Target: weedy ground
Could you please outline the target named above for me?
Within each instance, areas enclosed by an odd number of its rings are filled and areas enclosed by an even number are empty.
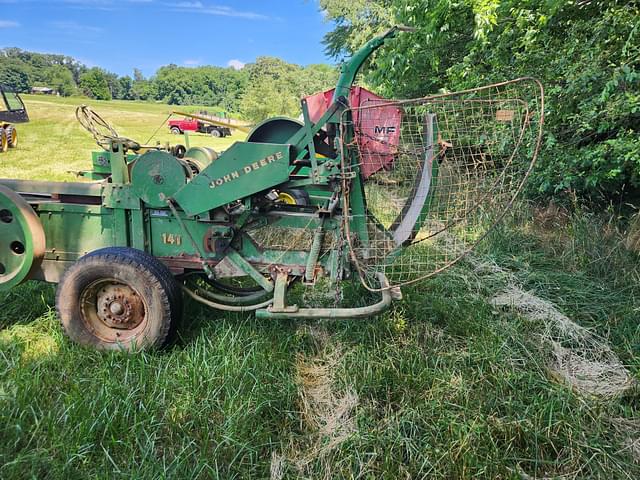
[[[472,258],[430,280],[404,289],[404,299],[383,315],[363,321],[322,322],[256,321],[251,314],[223,314],[189,303],[176,343],[164,351],[130,355],[90,351],[70,343],[62,334],[54,313],[54,287],[29,282],[0,297],[0,478],[486,478],[640,478],[640,432],[638,379],[640,370],[640,258],[629,247],[627,228],[605,213],[551,211],[524,204],[514,209]],[[492,304],[493,297],[513,285],[552,303],[557,310],[604,341],[630,374],[629,388],[604,398],[572,387],[550,368],[544,320]],[[73,99],[27,98],[33,122],[23,127],[20,149],[0,156],[0,177],[72,180],[64,171],[88,168],[92,140],[73,123]],[[127,135],[141,139],[152,132],[168,113],[168,106],[112,102],[96,106]],[[344,304],[357,305],[372,300],[357,287],[345,291]],[[203,135],[202,144],[217,145]],[[579,351],[580,345],[564,344]]]

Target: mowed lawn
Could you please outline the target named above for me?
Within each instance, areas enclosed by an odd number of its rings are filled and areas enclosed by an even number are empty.
[[[75,172],[91,169],[91,151],[99,149],[92,136],[76,121],[75,112],[78,105],[85,104],[89,105],[114,127],[120,135],[145,143],[150,139],[149,144],[184,143],[184,137],[180,135],[172,135],[164,123],[171,111],[180,107],[162,104],[122,101],[99,101],[82,98],[51,97],[32,95],[22,95],[31,119],[31,123],[18,125],[20,148],[0,157],[0,178],[23,178],[58,181],[77,181]],[[232,136],[221,139],[198,133],[189,134],[190,146],[208,146],[220,151],[235,141],[244,139],[247,135],[235,130]],[[189,107],[189,111],[198,111],[199,107]],[[216,111],[210,107],[202,107],[211,111]],[[171,118],[182,118],[175,115]]]
[[[630,233],[607,215],[578,210],[572,213],[521,203],[472,257],[430,280],[403,289],[404,298],[383,315],[360,321],[257,321],[252,314],[225,314],[188,302],[177,342],[163,351],[133,354],[95,352],[76,346],[63,336],[54,311],[54,286],[28,282],[0,297],[0,479],[168,478],[364,478],[368,479],[449,478],[525,479],[536,478],[640,479],[640,432],[638,379],[640,370],[640,270],[638,254],[625,247]],[[74,108],[81,100],[26,97],[32,122],[21,127],[21,148],[0,156],[0,177],[72,181],[71,171],[89,168],[93,139],[75,123]],[[89,102],[125,135],[144,142],[166,117],[171,107],[128,102]],[[531,296],[520,310],[499,304],[495,296],[516,290]],[[353,306],[376,300],[355,287],[345,289],[343,304]],[[193,135],[192,144],[224,148],[230,142]],[[300,288],[292,293],[298,303],[314,299]],[[157,139],[176,141],[164,127]],[[568,319],[559,328],[554,318]],[[594,390],[583,389],[587,379]]]

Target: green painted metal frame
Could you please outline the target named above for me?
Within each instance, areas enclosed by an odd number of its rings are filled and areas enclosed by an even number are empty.
[[[349,106],[346,100],[356,75],[368,57],[401,29],[395,28],[369,42],[347,62],[343,64],[332,104],[316,123],[311,122],[306,102],[302,103],[304,125],[284,144],[237,142],[192,179],[166,197],[166,205],[152,207],[144,202],[131,177],[131,166],[142,156],[126,152],[126,146],[114,140],[107,151],[93,153],[94,171],[81,173],[88,178],[110,178],[99,183],[69,182],[46,182],[0,179],[0,183],[23,196],[39,216],[45,231],[47,245],[43,270],[34,277],[57,282],[61,273],[60,265],[67,265],[93,250],[110,246],[128,246],[149,252],[163,261],[176,273],[202,271],[213,278],[215,267],[226,259],[239,271],[254,279],[266,292],[274,292],[274,308],[257,310],[260,318],[336,318],[370,316],[388,307],[393,294],[384,290],[382,300],[373,306],[354,309],[308,309],[286,306],[286,292],[290,277],[303,278],[306,283],[313,283],[317,272],[326,272],[333,282],[349,274],[340,270],[350,268],[346,249],[321,250],[327,234],[339,242],[341,224],[345,221],[353,222],[352,229],[364,243],[368,242],[365,223],[366,202],[355,151],[341,152],[341,145],[349,144],[353,137],[353,130],[341,131],[338,126]],[[264,248],[256,244],[244,230],[249,224],[260,224],[314,230],[310,250]],[[302,188],[312,193],[310,206],[273,206],[266,212],[252,199],[272,189]],[[328,131],[335,158],[316,155],[315,138],[324,127]],[[245,211],[233,217],[222,207],[238,201]],[[350,187],[349,205],[338,205],[346,181]],[[352,165],[352,174],[343,179],[342,162]],[[217,247],[211,239],[222,241]],[[384,277],[380,277],[381,286],[386,284]]]

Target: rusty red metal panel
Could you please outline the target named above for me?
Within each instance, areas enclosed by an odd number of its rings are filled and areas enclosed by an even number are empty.
[[[361,168],[362,174],[365,179],[381,169],[390,167],[397,153],[399,142],[402,114],[397,105],[388,105],[386,100],[361,87],[357,87],[351,91],[355,101],[352,105],[353,111],[354,131],[361,153]]]
[[[327,110],[331,102],[333,94],[334,89],[321,92],[305,97],[307,104],[309,112],[310,120],[315,124]]]
[[[401,110],[395,105],[385,105],[386,99],[378,96],[362,87],[352,87],[349,102],[352,112],[355,134],[361,156],[361,172],[365,179],[381,169],[390,167],[396,154],[400,136]],[[317,122],[330,106],[334,90],[332,89],[306,97],[311,122]]]

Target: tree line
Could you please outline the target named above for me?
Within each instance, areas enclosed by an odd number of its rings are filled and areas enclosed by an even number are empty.
[[[533,173],[532,193],[550,195],[564,192],[597,198],[640,198],[640,21],[639,2],[594,0],[569,1],[551,0],[462,0],[455,2],[441,0],[320,0],[320,4],[336,27],[324,37],[327,52],[334,57],[348,56],[374,35],[394,25],[403,24],[416,28],[416,33],[398,36],[388,48],[380,49],[365,71],[365,81],[375,90],[386,97],[409,98],[449,91],[456,91],[523,76],[532,76],[542,80],[546,94],[546,108],[544,144]]]
[[[175,105],[201,105],[214,106],[254,121],[259,121],[274,115],[298,116],[300,109],[300,99],[304,96],[333,87],[337,78],[336,67],[321,64],[304,66],[289,63],[275,57],[260,57],[240,70],[215,66],[183,67],[172,64],[159,68],[153,76],[146,78],[139,69],[133,69],[133,75],[120,76],[98,67],[89,68],[71,57],[62,55],[36,53],[14,48],[0,49],[0,84],[20,92],[29,92],[33,86],[46,86],[55,90],[62,96],[81,95],[100,100],[122,99],[127,100],[157,101]]]

